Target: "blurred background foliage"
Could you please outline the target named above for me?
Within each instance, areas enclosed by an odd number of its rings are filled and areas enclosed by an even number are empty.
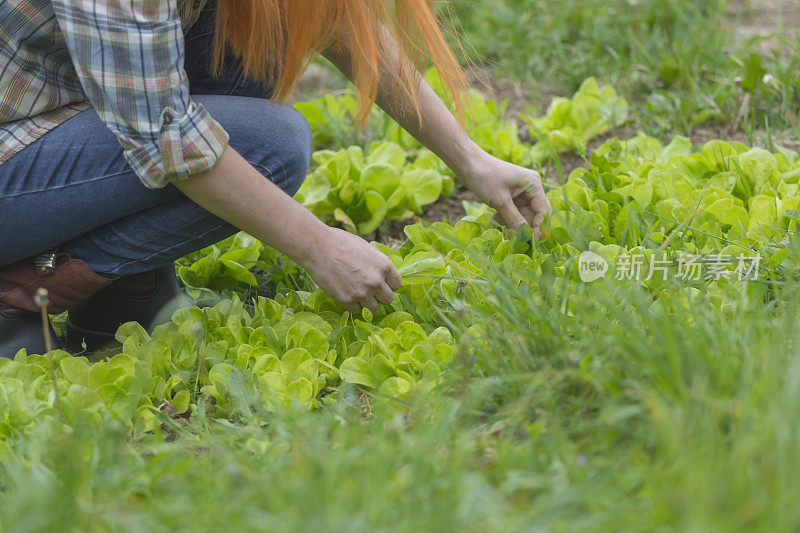
[[[637,107],[636,126],[651,133],[691,133],[699,125],[723,127],[752,136],[757,131],[764,133],[796,131],[798,124],[798,106],[800,102],[800,11],[795,2],[752,0],[559,0],[454,0],[449,13],[455,22],[453,35],[461,34],[464,52],[461,58],[489,71],[491,76],[516,80],[541,106],[550,94],[570,94],[590,75],[612,85]]]

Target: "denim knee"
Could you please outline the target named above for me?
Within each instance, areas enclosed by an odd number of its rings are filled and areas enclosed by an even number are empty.
[[[309,125],[301,113],[290,106],[277,103],[266,99],[234,96],[204,95],[196,95],[194,99],[205,106],[211,115],[220,123],[230,136],[230,145],[261,173],[290,195],[294,195],[303,183],[308,169],[312,148],[312,137]]]
[[[312,133],[309,125],[304,116],[299,111],[287,105],[285,127],[287,134],[287,139],[292,141],[286,145],[282,156],[284,172],[284,180],[283,190],[292,197],[297,192],[305,180],[309,167],[312,150]]]
[[[253,166],[290,196],[294,196],[304,181],[309,167],[312,148],[312,136],[310,127],[303,115],[292,107],[287,105],[277,106],[272,102],[263,100],[264,106],[270,113],[256,114],[251,121],[258,122],[258,115],[270,125],[266,129],[263,124],[254,124],[249,129],[246,124],[239,124],[237,128],[240,132],[245,131],[247,150],[243,155]]]

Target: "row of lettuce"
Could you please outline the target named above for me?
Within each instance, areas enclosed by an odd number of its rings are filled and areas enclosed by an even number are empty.
[[[329,96],[296,105],[309,121],[317,151],[313,157],[315,166],[296,198],[328,223],[362,235],[372,234],[384,220],[404,220],[423,213],[423,207],[451,194],[457,185],[451,172],[441,161],[382,112],[374,109],[364,129],[353,128],[358,103],[351,92],[337,96]],[[571,99],[561,98],[554,100],[544,116],[536,117],[533,111],[519,116],[517,121],[506,119],[506,104],[499,104],[476,91],[469,92],[464,125],[471,137],[484,149],[496,157],[527,167],[539,167],[563,152],[583,152],[589,140],[627,122],[628,104],[610,86],[602,87],[592,78],[585,82]],[[436,71],[432,70],[426,74],[427,82],[452,106],[441,87]],[[527,124],[525,140],[521,139],[518,122]],[[346,144],[359,138],[359,131],[364,138],[359,141],[367,147]]]
[[[122,326],[116,335],[122,344],[120,353],[97,363],[59,351],[52,353],[60,398],[57,405],[47,356],[19,353],[15,360],[0,360],[0,437],[10,438],[41,417],[63,416],[68,423],[100,424],[109,414],[127,423],[134,434],[161,430],[164,400],[169,401],[171,415],[188,416],[201,410],[219,418],[237,420],[293,405],[314,408],[338,398],[335,390],[346,387],[377,396],[408,397],[442,385],[442,374],[463,356],[473,371],[482,372],[482,361],[470,347],[482,341],[481,324],[474,319],[476,309],[487,317],[498,304],[493,286],[513,287],[520,298],[539,298],[546,302],[560,302],[569,314],[569,300],[583,297],[579,258],[592,250],[614,268],[632,256],[640,256],[642,271],[631,279],[616,280],[609,276],[593,283],[614,298],[616,283],[633,283],[650,293],[653,306],[668,311],[691,301],[699,294],[723,307],[744,293],[769,291],[769,283],[781,281],[800,217],[798,190],[800,155],[786,150],[769,151],[716,140],[696,148],[686,139],[678,137],[664,147],[658,140],[641,135],[626,142],[611,138],[592,154],[588,167],[575,170],[564,184],[547,192],[555,211],[541,240],[535,242],[529,230],[502,231],[485,206],[466,204],[467,216],[458,222],[416,223],[405,227],[406,241],[397,249],[374,243],[400,270],[404,283],[393,304],[376,314],[351,315],[317,288],[298,265],[243,233],[177,261],[176,268],[191,294],[209,306],[183,308],[149,334],[135,322]],[[316,154],[319,174],[351,164],[345,175],[377,166],[367,181],[377,194],[394,183],[402,187],[404,173],[430,169],[407,168],[409,148],[398,143],[380,144],[365,152],[358,148]],[[724,275],[677,279],[676,275],[688,257],[703,262],[715,257],[761,258],[747,278],[732,275],[737,263],[724,264]],[[403,201],[385,209],[386,215],[415,210],[429,183],[405,189]],[[673,276],[652,276],[656,258]],[[328,191],[318,215],[329,216]],[[365,223],[348,215],[356,230]]]

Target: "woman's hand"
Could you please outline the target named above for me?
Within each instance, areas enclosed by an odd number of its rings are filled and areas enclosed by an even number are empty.
[[[495,221],[515,229],[524,224],[529,224],[536,234],[540,236],[540,227],[546,214],[552,213],[552,209],[543,189],[540,175],[536,172],[501,160],[477,148],[471,157],[467,158],[463,169],[455,169],[460,180],[486,204],[497,210]]]
[[[420,75],[419,80],[418,106],[413,105],[405,92],[399,92],[396,73],[408,63],[407,58],[401,56],[393,38],[387,33],[384,44],[391,51],[392,63],[382,70],[382,76],[378,89],[376,103],[416,139],[442,159],[456,174],[481,200],[497,210],[496,221],[514,228],[527,222],[538,234],[545,215],[551,212],[551,207],[544,193],[539,173],[503,161],[488,154],[470,139],[448,108]],[[354,70],[352,62],[353,55],[347,52],[348,41],[345,37],[340,44],[345,46],[331,46],[322,53],[346,75],[352,77]]]
[[[329,228],[316,248],[302,265],[325,292],[340,303],[350,312],[355,314],[360,313],[362,307],[376,313],[381,304],[388,305],[392,303],[395,291],[401,287],[402,281],[400,274],[389,259],[361,238],[339,229]]]
[[[359,237],[327,226],[306,209],[265,178],[228,145],[212,170],[174,183],[184,194],[203,207],[287,255],[303,266],[326,293],[342,304],[352,313],[360,313],[362,306],[376,312],[380,304],[391,304],[394,291],[400,288],[402,281],[399,273],[388,258]]]
[[[418,112],[406,93],[398,93],[397,72],[404,65],[407,58],[401,58],[394,40],[387,34],[384,44],[392,50],[393,64],[384,68],[376,100],[379,106],[393,118],[416,139],[442,159],[456,174],[481,200],[497,210],[496,220],[515,229],[526,222],[538,233],[545,215],[551,212],[551,207],[543,191],[541,178],[537,172],[508,163],[489,155],[470,139],[448,108],[420,75]],[[347,39],[341,41],[346,47],[334,46],[324,51],[324,55],[345,74],[351,77],[354,70],[351,60],[353,56],[347,52]]]

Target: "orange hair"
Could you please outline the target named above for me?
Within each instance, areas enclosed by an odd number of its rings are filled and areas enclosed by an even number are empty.
[[[458,113],[462,112],[461,99],[466,83],[459,64],[447,43],[435,13],[434,0],[218,0],[214,60],[215,69],[221,68],[226,44],[240,58],[246,76],[274,84],[276,100],[283,100],[288,96],[302,73],[315,55],[328,48],[349,54],[353,71],[351,75],[361,99],[358,120],[363,123],[376,99],[382,68],[390,58],[385,43],[383,27],[394,37],[401,56],[410,58],[395,72],[399,90],[396,105],[403,106],[410,104],[419,116],[419,71],[425,63],[432,63],[438,69],[443,85],[454,98]],[[342,39],[348,40],[348,48],[342,46]]]

